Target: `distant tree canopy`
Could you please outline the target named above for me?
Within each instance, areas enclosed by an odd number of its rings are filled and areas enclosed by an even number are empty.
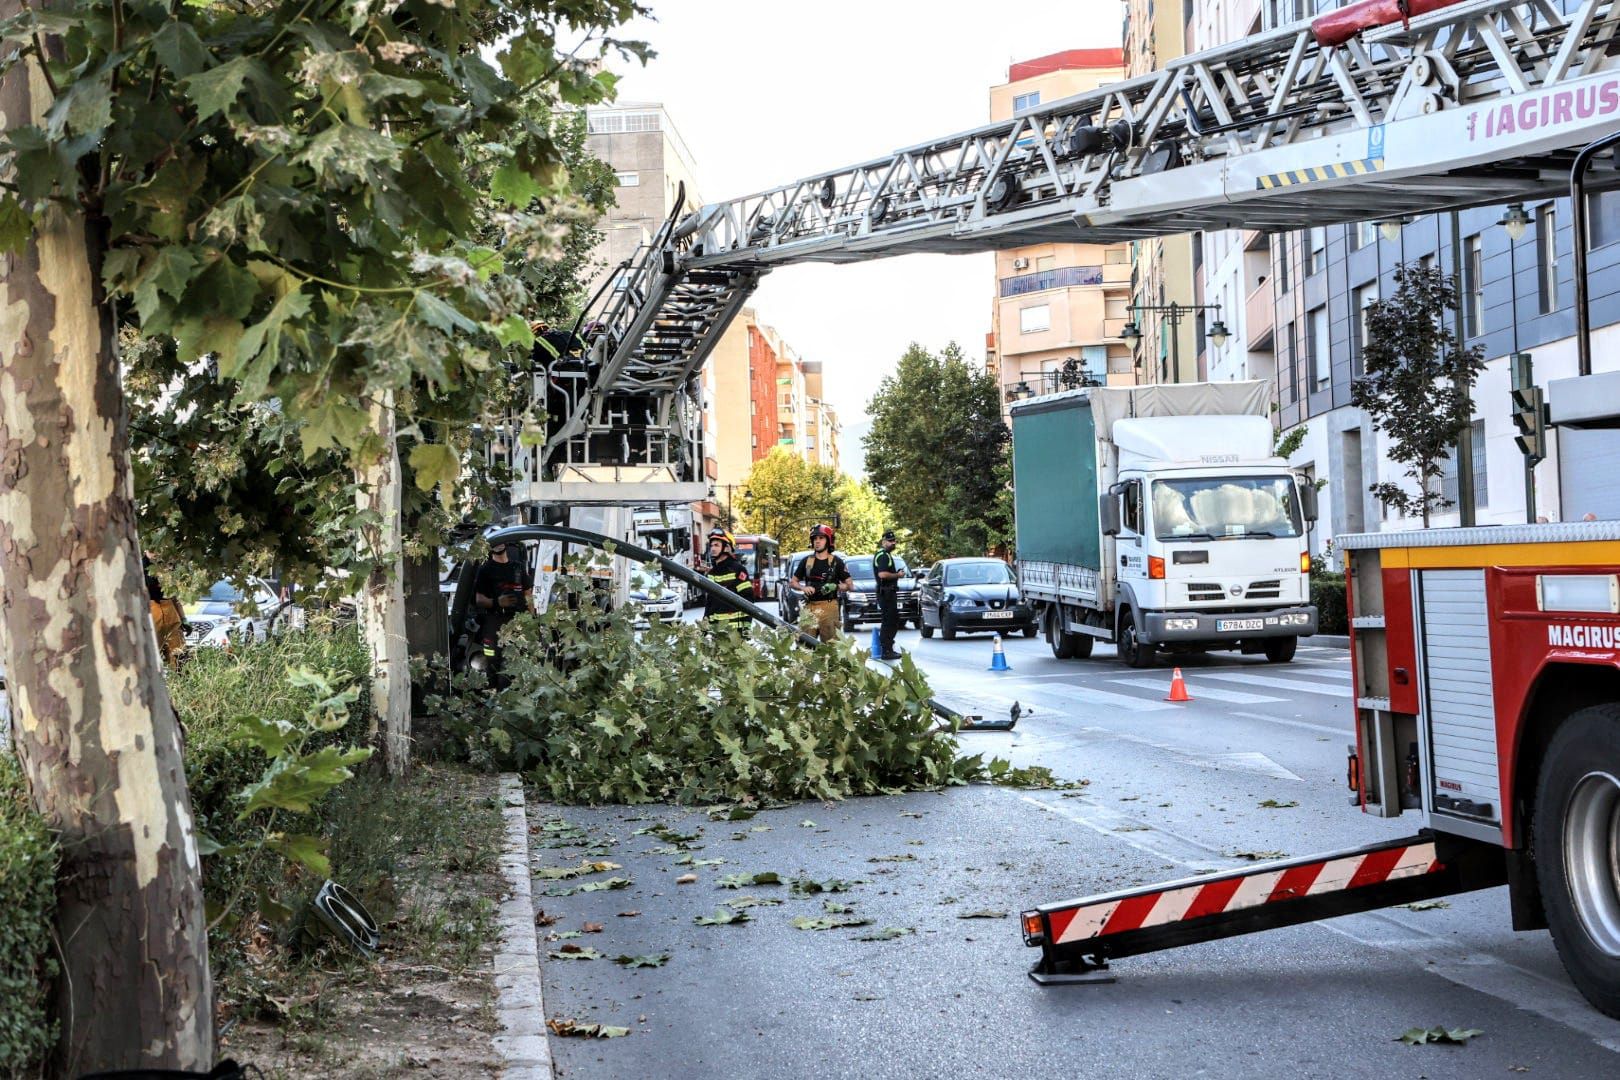
[[[838,522],[838,547],[848,552],[874,551],[883,530],[893,525],[887,506],[870,486],[846,477],[833,467],[808,463],[780,446],[755,463],[737,500],[738,522],[743,530],[768,534],[779,541],[787,551],[806,548],[808,531],[813,524]]]
[[[937,355],[913,343],[902,357],[897,370],[885,378],[867,408],[873,424],[864,441],[868,482],[889,506],[897,526],[910,532],[909,550],[922,559],[984,554],[1011,540],[1010,434],[1002,419],[998,385],[993,377],[967,360],[959,346],[951,342]]]

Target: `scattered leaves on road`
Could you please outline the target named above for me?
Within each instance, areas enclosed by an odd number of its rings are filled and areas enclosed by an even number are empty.
[[[747,922],[750,918],[745,910],[738,910],[722,907],[709,916],[698,916],[694,918],[695,924],[706,926],[722,925]]]
[[[572,1019],[547,1019],[547,1026],[555,1035],[566,1037],[610,1038],[627,1036],[630,1032],[630,1028],[591,1023],[581,1023]]]
[[[1275,799],[1268,798],[1257,804],[1261,808],[1271,808],[1275,809],[1296,807],[1300,804],[1295,800],[1279,801]]]
[[[639,917],[642,913],[638,910],[628,910],[617,913],[617,917],[624,918],[630,918]]]
[[[1414,911],[1420,911],[1449,908],[1449,902],[1443,899],[1432,899],[1402,904],[1396,906]]]
[[[913,811],[901,811],[898,816],[905,818],[921,818],[924,816],[922,813]]]
[[[547,952],[550,959],[588,960],[600,959],[604,955],[593,948],[583,947],[569,943],[563,945],[559,950]]]
[[[1288,853],[1280,850],[1268,850],[1264,851],[1236,851],[1228,853],[1228,857],[1250,861],[1264,861],[1268,860],[1286,858]]]
[[[850,905],[831,900],[825,900],[823,904],[824,911],[831,914],[846,914],[851,913],[853,909]]]
[[[537,909],[535,913],[535,925],[538,927],[545,927],[553,925],[560,920],[560,916],[549,915],[542,909]]]
[[[688,873],[676,878],[676,885],[687,885],[695,883],[699,880],[695,873]]]
[[[956,917],[962,919],[999,919],[1008,917],[1008,912],[1003,910],[984,909],[974,911],[960,914]]]
[[[711,866],[724,864],[726,860],[722,858],[697,859],[689,852],[675,860],[676,865],[687,865],[695,867]]]
[[[636,830],[632,835],[650,835],[671,844],[686,844],[700,838],[701,831],[689,833],[680,833],[664,823]]]
[[[750,894],[726,902],[726,906],[736,910],[754,907],[781,906],[785,902],[779,898],[767,898],[757,897]]]
[[[872,920],[855,916],[839,917],[823,917],[819,918],[804,916],[799,916],[792,919],[792,924],[796,929],[816,931],[869,925]]]
[[[618,864],[607,861],[586,861],[576,866],[568,867],[543,867],[535,870],[535,876],[543,880],[554,880],[569,879],[589,874],[614,870],[623,868]]]
[[[579,886],[578,891],[583,892],[624,889],[630,887],[634,883],[632,879],[619,877],[613,877],[604,880],[586,883]]]
[[[750,819],[757,815],[758,809],[737,805],[728,807],[717,807],[708,811],[708,816],[711,821],[740,821]]]
[[[1408,1045],[1443,1044],[1465,1045],[1471,1038],[1484,1034],[1483,1030],[1467,1028],[1445,1028],[1438,1025],[1427,1028],[1412,1028],[1395,1037],[1395,1041],[1399,1041]]]
[[[891,927],[856,936],[855,940],[865,942],[888,941],[916,933],[913,928],[905,927]]]
[[[818,828],[817,823],[809,819],[804,819],[799,824],[800,827],[805,828]]]
[[[909,853],[902,853],[893,855],[877,856],[871,857],[867,861],[871,863],[900,862],[905,862],[916,861],[916,855]]]
[[[859,879],[833,879],[817,881],[811,879],[793,879],[790,884],[791,893],[796,896],[809,896],[824,892],[831,893],[839,893],[849,891],[854,885],[866,883]]]
[[[604,931],[605,927],[603,923],[585,922],[582,926],[583,933],[600,933]]]
[[[581,828],[561,819],[553,819],[532,827],[530,833],[540,833],[544,838],[541,842],[542,846],[557,848],[583,845],[587,839],[585,831]]]
[[[718,879],[716,883],[718,887],[728,889],[738,889],[750,886],[775,885],[783,884],[778,873],[774,872],[762,872],[753,874],[741,873],[726,875]]]
[[[666,953],[636,956],[626,955],[619,955],[612,958],[613,963],[629,968],[654,968],[663,966],[670,960],[672,954]]]
[[[1017,788],[1051,790],[1076,790],[1089,784],[1089,780],[1069,781],[1059,779],[1050,768],[1043,766],[1032,766],[1013,768],[1008,760],[994,757],[986,766],[986,778],[993,784]]]

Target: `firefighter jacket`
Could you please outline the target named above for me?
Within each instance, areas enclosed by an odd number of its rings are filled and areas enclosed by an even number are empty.
[[[706,575],[710,580],[749,600],[753,600],[753,586],[744,563],[733,554],[728,553],[713,563]],[[705,592],[705,618],[719,622],[744,623],[751,618],[747,613],[733,608],[717,597]]]

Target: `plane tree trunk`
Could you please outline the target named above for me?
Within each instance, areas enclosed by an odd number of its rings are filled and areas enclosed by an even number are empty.
[[[374,568],[363,584],[359,600],[361,628],[372,659],[372,741],[381,745],[388,776],[400,780],[409,774],[411,746],[410,679],[405,619],[402,548],[402,482],[392,392],[380,392],[370,409],[373,436],[361,451],[356,468],[358,510],[369,513],[360,528],[361,550],[374,560]]]
[[[213,1058],[212,1001],[198,851],[181,757],[181,736],[165,687],[139,559],[127,426],[112,317],[98,282],[103,243],[97,222],[56,204],[37,223],[24,252],[3,256],[0,290],[0,621],[16,745],[35,806],[61,835],[58,924],[62,968],[54,1003],[61,1032],[54,1069],[63,1074],[139,1066],[207,1069]],[[14,122],[39,121],[52,101],[36,61],[13,67],[0,84],[0,113]],[[0,0],[0,19],[18,13],[19,0]]]

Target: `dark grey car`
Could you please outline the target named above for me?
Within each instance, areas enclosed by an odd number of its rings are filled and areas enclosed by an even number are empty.
[[[920,590],[921,634],[928,639],[937,628],[944,640],[951,640],[960,632],[997,632],[1007,635],[1016,630],[1032,638],[1037,633],[1037,619],[1033,607],[1022,598],[1013,569],[1003,560],[992,558],[955,558],[940,561],[932,567]]]

